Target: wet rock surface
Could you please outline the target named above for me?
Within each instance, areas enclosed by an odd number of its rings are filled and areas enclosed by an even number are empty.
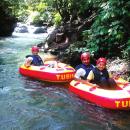
[[[4,5],[1,4],[0,7],[0,36],[4,37],[9,36],[11,36],[13,32],[16,25],[16,21],[17,21],[15,17],[11,15],[10,16],[10,12],[8,12],[4,6]]]
[[[120,77],[130,81],[130,61],[129,61],[125,59],[115,58],[117,59],[109,59],[108,62],[107,67],[109,71],[113,74],[114,74]]]

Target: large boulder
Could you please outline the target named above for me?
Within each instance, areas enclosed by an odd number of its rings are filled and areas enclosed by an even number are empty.
[[[28,27],[25,25],[21,24],[17,24],[17,26],[14,31],[18,33],[28,33]]]
[[[15,18],[11,17],[7,17],[1,18],[1,15],[0,18],[1,19],[0,22],[0,36],[11,36],[13,32],[16,25],[16,21]]]
[[[45,27],[39,27],[35,28],[35,29],[33,33],[36,34],[43,33],[47,33],[47,28]]]
[[[130,62],[125,59],[115,58],[117,59],[109,59],[108,62],[107,66],[108,70],[109,71],[114,75],[118,76],[116,77],[121,77],[127,80],[130,80]]]
[[[5,7],[2,6],[4,5],[0,5],[0,36],[8,36],[12,35],[13,32],[16,25],[16,18],[12,16],[8,13],[11,13],[7,11]]]

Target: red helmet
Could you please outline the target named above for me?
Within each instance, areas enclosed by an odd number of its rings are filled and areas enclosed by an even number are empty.
[[[39,52],[39,48],[37,46],[33,46],[31,50],[33,51],[31,52]]]
[[[90,58],[90,53],[88,52],[84,52],[86,53],[82,53],[80,58],[81,60],[81,61],[85,58]]]
[[[101,62],[103,62],[105,65],[107,62],[106,58],[101,58],[103,57],[99,58],[97,61],[97,65],[98,64]]]

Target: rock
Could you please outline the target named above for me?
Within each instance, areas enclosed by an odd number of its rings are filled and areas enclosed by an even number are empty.
[[[16,19],[15,18],[10,16],[6,16],[2,18],[1,17],[0,15],[0,20],[1,18],[0,23],[0,36],[11,36],[13,32],[16,25]]]
[[[118,58],[116,59],[112,60],[114,59],[109,59],[108,62],[107,66],[108,70],[109,71],[113,74],[117,75],[127,80],[129,80],[130,78],[130,65],[129,61],[128,61],[124,59],[120,59]]]
[[[8,10],[8,7],[5,7],[1,2],[0,7],[0,36],[11,36],[13,32],[16,25],[16,23],[17,19],[13,16],[11,14]]]
[[[14,31],[18,33],[28,33],[28,27],[24,25],[20,25],[22,26],[17,26]]]
[[[37,27],[34,31],[33,33],[35,34],[42,33],[47,33],[47,28],[45,27]]]

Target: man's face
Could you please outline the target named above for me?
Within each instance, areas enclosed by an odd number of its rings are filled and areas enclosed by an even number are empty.
[[[90,57],[86,57],[82,59],[82,63],[88,65],[90,64]]]
[[[34,55],[38,55],[38,51],[34,51],[32,52]]]

